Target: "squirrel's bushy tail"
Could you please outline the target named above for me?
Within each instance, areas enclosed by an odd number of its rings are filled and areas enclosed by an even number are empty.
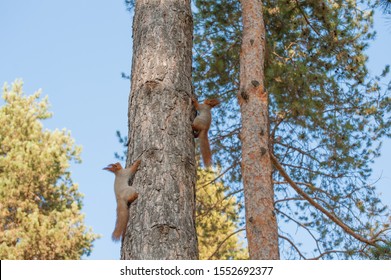
[[[205,166],[208,167],[211,165],[211,152],[208,137],[207,131],[205,130],[201,130],[198,137],[200,141],[200,147],[201,153],[203,160]]]
[[[117,208],[117,218],[115,228],[112,234],[112,239],[115,241],[119,241],[121,237],[123,237],[125,232],[128,220],[129,214],[127,204],[123,201],[118,201]]]

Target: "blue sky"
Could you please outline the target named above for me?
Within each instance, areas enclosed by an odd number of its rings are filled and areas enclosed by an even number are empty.
[[[121,72],[129,73],[131,66],[132,40],[131,18],[124,5],[124,1],[84,0],[55,1],[51,0],[0,0],[0,85],[6,82],[11,83],[17,78],[24,79],[24,91],[30,95],[39,88],[43,88],[43,96],[48,95],[54,117],[44,122],[44,126],[49,129],[66,128],[72,132],[72,136],[83,148],[81,164],[71,166],[73,181],[79,184],[79,190],[85,195],[83,211],[86,216],[85,223],[104,237],[95,242],[93,251],[89,259],[118,259],[120,255],[120,244],[111,241],[111,234],[115,221],[115,200],[113,190],[113,175],[101,169],[107,165],[115,161],[114,152],[122,152],[122,148],[118,142],[115,132],[119,130],[127,135],[127,106],[130,87],[129,81],[121,78]],[[379,74],[386,63],[391,64],[391,22],[378,13],[375,23],[375,29],[379,31],[377,38],[368,51],[370,71],[374,74]],[[382,176],[377,184],[385,203],[391,206],[391,140],[384,142],[381,158],[377,159],[374,168],[374,180]]]

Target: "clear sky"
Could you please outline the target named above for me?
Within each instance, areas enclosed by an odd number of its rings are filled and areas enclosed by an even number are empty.
[[[79,184],[79,189],[85,196],[82,212],[86,215],[85,223],[104,237],[95,242],[92,254],[88,259],[118,259],[120,255],[120,244],[111,241],[111,235],[115,221],[115,201],[113,189],[114,175],[102,170],[106,165],[115,161],[114,152],[123,152],[115,134],[118,129],[127,136],[127,109],[130,86],[129,81],[121,78],[121,72],[129,73],[131,65],[132,41],[131,17],[122,0],[111,1],[103,0],[72,0],[64,1],[42,0],[0,0],[0,85],[7,81],[10,85],[16,78],[24,79],[24,93],[31,94],[39,88],[43,88],[43,96],[48,95],[54,117],[44,122],[44,126],[49,129],[66,128],[72,132],[72,136],[83,148],[81,164],[73,164],[71,168],[73,181]],[[372,74],[379,74],[385,64],[391,64],[391,22],[378,13],[375,23],[375,28],[378,32],[377,39],[368,51],[370,69]],[[391,205],[391,140],[384,142],[382,157],[376,160],[374,167],[374,180],[382,176],[377,184],[386,204]]]

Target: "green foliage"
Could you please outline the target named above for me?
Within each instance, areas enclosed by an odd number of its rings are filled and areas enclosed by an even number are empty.
[[[379,228],[386,223],[388,213],[377,196],[375,187],[369,182],[373,160],[380,155],[382,137],[390,137],[391,84],[384,81],[388,76],[389,67],[385,65],[385,70],[377,77],[370,77],[366,64],[368,58],[364,52],[375,35],[372,29],[374,7],[379,3],[375,1],[333,0],[325,1],[265,0],[264,5],[264,17],[266,29],[265,83],[270,99],[270,130],[274,152],[292,178],[321,205],[363,236],[370,239]],[[239,108],[236,101],[236,94],[239,90],[239,61],[241,30],[240,2],[235,0],[217,1],[195,0],[194,71],[193,76],[196,93],[204,97],[218,96],[224,101],[216,110],[211,132],[213,145],[218,164],[228,171],[225,177],[236,189],[240,189],[240,143],[238,136],[240,129]],[[348,235],[300,197],[275,172],[276,210],[278,215],[281,239],[282,256],[288,258],[305,258],[299,248],[298,241],[283,221],[294,225],[312,240],[314,248],[312,256],[354,258],[368,258],[364,245]],[[386,231],[382,231],[384,239],[390,239]]]
[[[239,233],[243,230],[238,229],[239,215],[239,211],[240,205],[238,205],[236,197],[230,193],[227,196],[228,188],[224,186],[222,182],[218,181],[214,172],[204,170],[199,168],[197,173],[198,177],[196,189],[196,225],[199,248],[200,259],[214,259],[218,260],[225,259],[233,259],[237,260],[242,259],[248,259],[248,255],[247,251],[239,240]]]
[[[391,242],[387,242],[386,244],[382,244],[381,246],[370,247],[368,250],[369,257],[370,259],[379,260],[390,260],[391,258]]]
[[[92,243],[98,236],[92,233],[84,224],[84,215],[81,214],[82,196],[78,191],[78,186],[72,182],[69,170],[70,161],[80,162],[80,147],[75,145],[68,131],[64,130],[57,130],[53,131],[43,130],[41,120],[50,118],[51,114],[48,110],[48,102],[47,98],[38,101],[40,95],[39,91],[30,96],[24,96],[21,81],[15,81],[10,89],[5,83],[2,96],[6,103],[0,110],[0,259],[78,259],[82,256],[91,254]]]

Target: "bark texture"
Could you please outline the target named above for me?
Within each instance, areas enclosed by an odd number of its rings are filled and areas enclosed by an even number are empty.
[[[241,137],[242,147],[242,173],[244,188],[246,216],[246,225],[249,253],[251,259],[279,259],[278,238],[278,231],[276,219],[274,212],[274,194],[272,178],[272,165],[269,153],[269,127],[268,104],[268,95],[264,88],[264,65],[265,43],[265,32],[261,0],[241,0],[242,10],[243,32],[240,60],[240,89],[238,96],[241,109],[242,125]]]
[[[192,64],[192,39],[193,25],[190,7],[190,0],[137,0],[133,26],[133,55],[131,79],[131,92],[129,100],[129,126],[128,165],[140,158],[141,164],[133,179],[133,185],[139,192],[138,198],[130,207],[130,216],[121,252],[121,259],[198,259],[197,239],[195,228],[195,191],[196,167],[194,146],[191,125],[195,115],[191,101],[192,91],[191,78]]]

